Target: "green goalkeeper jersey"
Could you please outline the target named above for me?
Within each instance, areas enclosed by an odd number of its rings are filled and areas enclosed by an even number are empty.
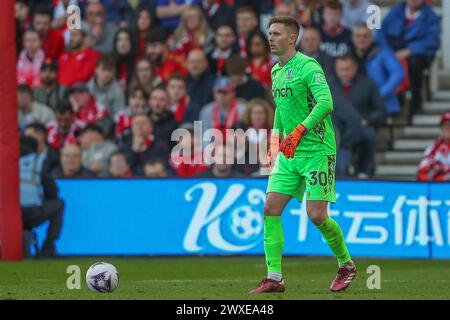
[[[301,123],[308,129],[308,133],[301,141],[296,151],[295,156],[304,157],[319,155],[329,155],[336,154],[336,147],[334,130],[330,115],[333,109],[333,103],[330,91],[323,70],[317,61],[297,51],[295,56],[282,68],[278,62],[271,70],[272,84],[272,92],[276,106],[274,125],[274,129],[278,129],[283,137],[289,134]]]

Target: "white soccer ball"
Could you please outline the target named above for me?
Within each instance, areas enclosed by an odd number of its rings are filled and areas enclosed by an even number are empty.
[[[255,211],[249,206],[242,206],[234,210],[231,215],[231,230],[235,236],[243,240],[248,240],[257,236],[262,232],[263,228],[263,221],[262,217],[260,213]]]
[[[104,262],[97,262],[90,266],[86,274],[86,282],[89,289],[94,292],[102,292],[100,293],[112,292],[116,289],[119,283],[119,274],[116,268],[111,264]]]

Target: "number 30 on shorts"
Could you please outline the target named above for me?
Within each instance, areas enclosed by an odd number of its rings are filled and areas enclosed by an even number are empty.
[[[327,175],[328,174],[324,171],[319,171],[321,172],[316,171],[312,171],[308,174],[310,174],[310,184],[311,186],[315,186],[318,182],[320,186],[326,186],[328,182]]]

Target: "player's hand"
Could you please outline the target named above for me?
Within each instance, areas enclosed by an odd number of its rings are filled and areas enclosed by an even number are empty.
[[[273,133],[270,138],[268,154],[267,155],[268,163],[270,171],[271,170],[276,160],[279,151],[280,143],[280,135],[276,134]]]
[[[308,131],[306,127],[301,124],[296,127],[292,133],[285,137],[285,138],[282,142],[280,147],[280,151],[288,158],[293,158],[294,156],[295,151],[301,139],[306,135]]]

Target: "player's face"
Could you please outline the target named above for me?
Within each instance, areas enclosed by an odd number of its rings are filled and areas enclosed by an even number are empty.
[[[289,32],[288,28],[284,25],[279,23],[275,23],[270,26],[269,31],[269,41],[271,52],[276,55],[280,56],[284,54],[288,51],[289,47],[295,45],[295,34]]]

